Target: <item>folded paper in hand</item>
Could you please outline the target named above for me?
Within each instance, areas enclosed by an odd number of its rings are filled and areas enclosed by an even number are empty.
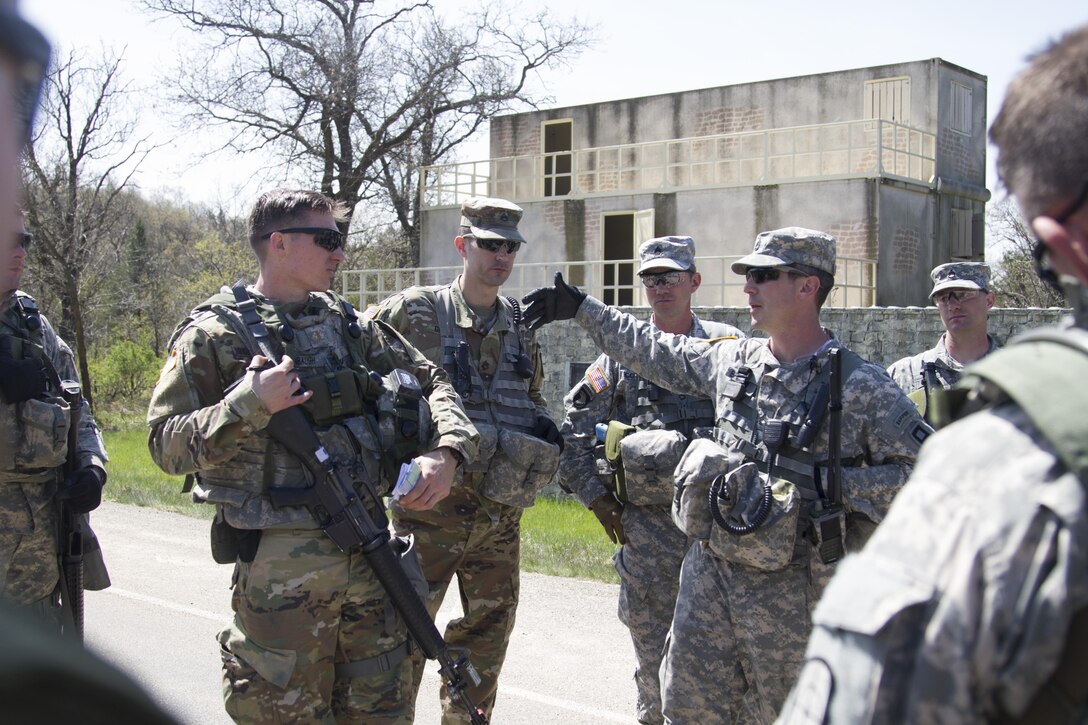
[[[416,460],[413,459],[410,463],[405,463],[401,466],[397,482],[392,492],[392,496],[394,500],[398,500],[403,496],[407,494],[415,487],[419,480],[421,474],[421,470]]]

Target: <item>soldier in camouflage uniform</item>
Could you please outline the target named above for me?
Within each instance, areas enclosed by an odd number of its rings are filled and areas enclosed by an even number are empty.
[[[75,624],[63,599],[58,555],[63,551],[59,539],[58,499],[74,513],[86,514],[100,505],[107,458],[101,434],[81,396],[76,470],[64,476],[71,409],[61,390],[61,381],[78,381],[74,356],[29,295],[18,290],[31,238],[19,219],[18,229],[0,242],[0,413],[0,597],[17,605],[29,607],[59,628],[71,631]],[[86,515],[76,521],[84,536],[84,588],[100,591],[109,585],[98,544],[89,528]]]
[[[622,545],[613,558],[620,580],[618,617],[629,628],[636,655],[637,716],[640,723],[662,723],[659,669],[677,595],[681,563],[690,541],[672,521],[670,511],[674,488],[673,471],[696,426],[713,426],[715,409],[712,400],[674,393],[643,379],[605,354],[600,356],[564,400],[567,416],[561,429],[566,444],[560,469],[560,484],[574,494],[598,517],[612,541]],[[640,276],[653,312],[650,323],[662,331],[698,338],[733,339],[745,336],[732,325],[699,319],[691,310],[691,299],[702,280],[695,264],[695,245],[691,237],[673,236],[649,240],[640,247]],[[624,489],[618,492],[609,462],[594,455],[597,439],[594,426],[611,421],[631,425],[642,434],[629,433],[623,440]]]
[[[880,368],[847,351],[819,322],[819,311],[834,282],[835,240],[823,232],[790,227],[758,235],[753,253],[733,263],[734,272],[745,275],[753,328],[765,331],[770,337],[710,343],[664,333],[566,285],[558,274],[555,287],[530,292],[526,317],[534,327],[554,319],[575,318],[604,351],[645,378],[679,393],[711,397],[715,402],[716,429],[691,444],[678,465],[674,517],[688,535],[700,540],[686,554],[662,674],[663,711],[667,723],[730,722],[734,717],[761,723],[773,720],[802,661],[808,617],[834,567],[821,559],[814,544],[843,540],[850,550],[860,545],[882,517],[909,473],[928,428],[909,401]],[[828,500],[828,430],[821,390],[827,390],[830,351],[843,348],[841,511],[819,526],[824,509],[835,515],[834,501]],[[716,522],[707,511],[708,488],[725,513]]]
[[[445,375],[385,324],[359,320],[348,302],[328,289],[344,256],[338,225],[344,218],[342,206],[317,192],[277,190],[261,195],[249,218],[250,241],[261,267],[256,284],[210,298],[179,325],[149,406],[150,448],[153,459],[168,474],[195,474],[194,500],[216,505],[212,550],[218,561],[234,561],[233,623],[220,633],[226,710],[237,722],[331,722],[408,723],[414,717],[407,631],[361,551],[344,553],[324,534],[306,507],[273,506],[268,492],[311,484],[301,462],[263,432],[272,414],[294,405],[304,404],[332,461],[387,494],[390,482],[381,474],[381,452],[389,443],[380,438],[364,395],[370,371],[385,375],[400,368],[417,379],[432,409],[434,431],[433,450],[416,458],[423,472],[418,486],[400,501],[406,507],[429,507],[448,493],[459,461],[475,455],[474,433]],[[284,354],[274,367],[254,351],[241,310],[254,309]]]
[[[1061,328],[1029,332],[971,367],[950,398],[965,403],[958,420],[929,439],[909,481],[863,552],[844,561],[816,610],[804,668],[780,720],[784,723],[1083,723],[1088,713],[1088,690],[1085,686],[1088,619],[1088,463],[1084,446],[1088,433],[1088,221],[1088,144],[1088,26],[1082,26],[1040,53],[1011,84],[989,134],[999,151],[997,169],[1038,238],[1036,252],[1042,277],[1062,287],[1075,315]]]
[[[551,480],[559,461],[561,438],[542,398],[543,370],[537,341],[522,325],[516,300],[498,295],[501,287],[511,273],[517,251],[525,239],[516,227],[522,216],[521,208],[505,200],[476,197],[463,202],[460,230],[453,243],[464,262],[464,272],[449,285],[410,288],[367,312],[391,325],[448,372],[480,434],[479,459],[464,469],[464,479],[441,504],[426,512],[394,506],[394,522],[398,532],[413,532],[430,588],[428,608],[435,616],[455,573],[465,615],[448,623],[444,638],[452,646],[468,648],[482,681],[468,693],[490,718],[496,698],[498,679],[515,619],[519,588],[520,524],[523,509],[532,504],[537,492]],[[442,691],[443,723],[464,722],[464,714]],[[415,685],[421,681],[423,660],[416,657]]]
[[[948,389],[960,379],[965,365],[980,359],[998,348],[997,342],[987,333],[988,312],[994,305],[995,295],[989,288],[990,269],[986,264],[974,262],[953,262],[940,265],[932,270],[931,277],[935,284],[929,296],[937,308],[946,331],[934,348],[913,356],[904,357],[888,367],[888,374],[925,412],[925,397],[928,390]]]

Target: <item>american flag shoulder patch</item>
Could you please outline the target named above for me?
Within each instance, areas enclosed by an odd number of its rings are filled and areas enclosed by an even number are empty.
[[[585,376],[595,394],[599,394],[610,386],[610,382],[600,366],[595,364],[588,369]]]
[[[362,314],[363,319],[370,320],[375,320],[380,313],[382,309],[379,305],[369,305]]]

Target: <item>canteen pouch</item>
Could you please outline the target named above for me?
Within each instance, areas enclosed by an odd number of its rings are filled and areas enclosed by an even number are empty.
[[[766,482],[771,484],[771,505],[766,520],[749,534],[737,535],[714,523],[708,542],[712,551],[725,560],[764,571],[776,571],[786,567],[793,558],[802,504],[799,492],[793,483],[761,472],[755,463],[749,462],[731,470],[725,475],[718,501],[720,511],[727,521],[739,527],[750,525],[755,520],[763,498]]]
[[[65,463],[67,452],[67,438],[70,420],[70,406],[63,398],[50,395],[43,395],[10,406],[14,414],[0,416],[0,469],[8,471],[57,468]]]
[[[496,427],[487,423],[472,421],[479,434],[477,457],[471,462],[466,462],[463,466],[464,473],[482,473],[488,471],[498,445],[498,431]]]
[[[526,508],[532,506],[536,496],[552,479],[559,465],[560,451],[558,446],[526,433],[505,429],[498,431],[498,452],[493,458],[489,469],[480,486],[481,495],[496,502],[519,508]]]
[[[688,437],[677,431],[656,429],[635,431],[623,437],[619,443],[626,486],[624,501],[641,506],[670,504],[674,497],[675,487],[673,474],[688,444]]]
[[[709,540],[713,523],[708,504],[709,489],[713,480],[740,463],[739,455],[728,451],[713,439],[700,437],[692,440],[682,455],[674,473],[675,483],[674,497],[672,503],[672,517],[676,525],[689,537],[702,540]]]
[[[622,502],[627,502],[627,490],[621,450],[621,441],[637,429],[633,426],[613,420],[608,422],[604,440],[604,455],[613,473],[613,479],[612,484],[617,497]]]

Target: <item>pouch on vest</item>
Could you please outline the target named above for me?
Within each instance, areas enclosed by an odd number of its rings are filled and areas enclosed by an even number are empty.
[[[625,497],[620,500],[637,505],[669,505],[674,497],[675,486],[673,476],[676,467],[687,446],[688,438],[680,432],[661,429],[636,431],[625,436],[619,442],[625,482]]]
[[[477,456],[472,462],[466,462],[463,467],[465,473],[480,473],[488,471],[498,445],[498,430],[494,425],[473,420],[472,423],[479,433]]]
[[[672,507],[672,517],[677,526],[689,537],[702,540],[709,539],[713,523],[707,502],[711,483],[715,479],[740,463],[740,455],[727,450],[713,439],[700,437],[694,439],[686,448],[675,470],[675,486]]]
[[[623,438],[637,429],[633,426],[616,421],[608,421],[606,430],[604,444],[605,459],[610,465],[614,474],[614,481],[615,491],[618,499],[623,502],[627,502],[627,491],[620,444]]]
[[[63,398],[49,395],[30,399],[10,406],[14,414],[0,416],[0,470],[10,471],[57,468],[65,463],[67,452],[67,441],[70,419],[70,407]]]
[[[301,381],[304,388],[312,392],[311,398],[303,404],[317,425],[326,426],[336,423],[346,417],[358,415],[364,411],[364,402],[361,394],[356,372],[348,368],[336,371],[307,377]]]
[[[723,478],[717,503],[726,521],[738,530],[753,529],[743,534],[732,533],[715,522],[709,537],[709,544],[712,551],[725,560],[764,571],[777,571],[787,566],[794,556],[801,502],[800,494],[793,483],[761,472],[755,462],[748,462],[729,471]],[[768,507],[767,494],[768,484],[770,494]],[[708,494],[707,503],[709,508],[711,498]]]
[[[487,498],[509,506],[524,508],[532,506],[536,496],[552,479],[559,465],[560,451],[558,446],[531,435],[508,429],[501,429],[498,433],[499,452],[492,460],[490,468],[481,484],[480,493]]]

